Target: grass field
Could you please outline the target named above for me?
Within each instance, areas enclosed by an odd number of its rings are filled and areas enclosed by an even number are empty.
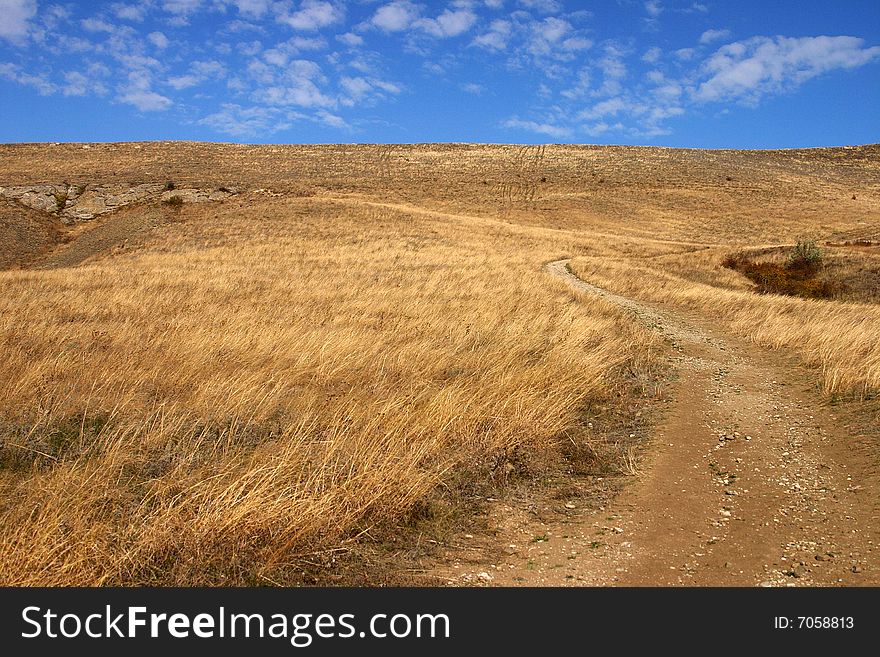
[[[404,581],[405,563],[395,572],[396,547],[382,559],[363,547],[466,528],[475,499],[521,484],[539,486],[544,474],[576,469],[618,473],[632,453],[610,428],[634,419],[659,394],[655,383],[666,365],[662,340],[602,299],[569,290],[540,269],[544,262],[570,256],[576,275],[621,294],[707,313],[756,343],[789,351],[816,368],[816,381],[830,396],[871,399],[880,387],[880,310],[875,304],[880,258],[872,247],[825,247],[831,273],[866,293],[849,300],[811,300],[754,293],[752,282],[721,264],[735,250],[880,237],[880,147],[756,153],[584,147],[398,146],[246,147],[184,143],[41,147],[0,145],[0,185],[51,183],[129,185],[170,180],[179,188],[234,188],[237,195],[221,202],[172,206],[154,199],[68,228],[10,200],[0,207],[2,249],[0,317],[0,583],[7,585],[221,585]]]

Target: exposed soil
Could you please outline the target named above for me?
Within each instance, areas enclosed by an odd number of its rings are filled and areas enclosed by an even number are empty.
[[[0,270],[27,266],[47,253],[59,243],[67,229],[54,217],[43,212],[22,206],[12,201],[0,200]]]
[[[33,262],[34,268],[55,268],[76,266],[91,258],[108,256],[115,249],[137,246],[144,240],[152,229],[176,220],[179,210],[156,204],[134,206],[77,226],[73,233],[68,236],[66,241]]]
[[[875,444],[854,420],[845,420],[847,408],[830,405],[815,388],[815,376],[791,359],[706,327],[708,319],[652,307],[605,291],[571,275],[564,260],[548,264],[547,271],[576,288],[599,295],[634,313],[638,320],[663,333],[672,345],[671,401],[656,428],[652,444],[632,481],[615,499],[595,510],[584,510],[581,500],[557,500],[557,514],[535,513],[509,500],[492,504],[489,525],[502,554],[480,548],[449,555],[456,562],[437,571],[450,584],[565,586],[593,585],[780,586],[858,586],[880,584],[880,571],[876,551],[880,543],[880,475]]]

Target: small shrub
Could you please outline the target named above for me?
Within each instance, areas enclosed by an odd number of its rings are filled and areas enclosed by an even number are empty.
[[[53,195],[55,200],[56,206],[57,211],[62,211],[65,209],[68,198],[67,192],[55,192]]]
[[[842,282],[815,278],[822,265],[822,253],[813,241],[799,241],[788,257],[785,266],[772,262],[755,262],[747,253],[739,252],[728,255],[722,262],[723,266],[738,271],[755,283],[757,292],[761,294],[779,294],[814,299],[827,299],[841,297],[848,289]]]
[[[822,253],[814,240],[799,240],[795,247],[789,255],[787,260],[786,267],[792,274],[807,278],[814,275],[822,267]]]
[[[165,191],[173,191],[176,187],[175,183],[170,180],[165,183],[164,188]]]

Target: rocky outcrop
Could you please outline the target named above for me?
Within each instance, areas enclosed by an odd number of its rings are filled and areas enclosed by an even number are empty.
[[[79,194],[79,189],[66,185],[30,185],[28,186],[0,187],[0,197],[14,200],[26,206],[34,209],[52,213],[62,212],[68,206],[68,202],[74,200]]]
[[[183,188],[169,190],[167,184],[157,183],[148,183],[129,187],[109,185],[92,186],[88,185],[31,185],[0,187],[0,197],[12,200],[31,208],[57,215],[66,223],[89,220],[131,204],[155,199],[167,201],[173,198],[180,198],[183,203],[193,203],[221,201],[237,192],[233,189],[222,188],[218,190],[212,189]]]

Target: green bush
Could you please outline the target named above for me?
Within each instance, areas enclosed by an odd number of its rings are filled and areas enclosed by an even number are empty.
[[[722,262],[723,266],[740,272],[756,284],[755,291],[761,294],[778,294],[815,299],[826,299],[839,298],[848,291],[846,285],[840,281],[830,280],[821,280],[816,277],[822,265],[822,253],[814,241],[808,240],[798,242],[789,254],[785,266],[772,262],[756,262],[746,252],[739,252],[728,255]]]
[[[802,274],[805,278],[813,275],[821,268],[822,262],[822,253],[814,240],[799,240],[794,248],[788,257],[786,267],[790,272]]]

